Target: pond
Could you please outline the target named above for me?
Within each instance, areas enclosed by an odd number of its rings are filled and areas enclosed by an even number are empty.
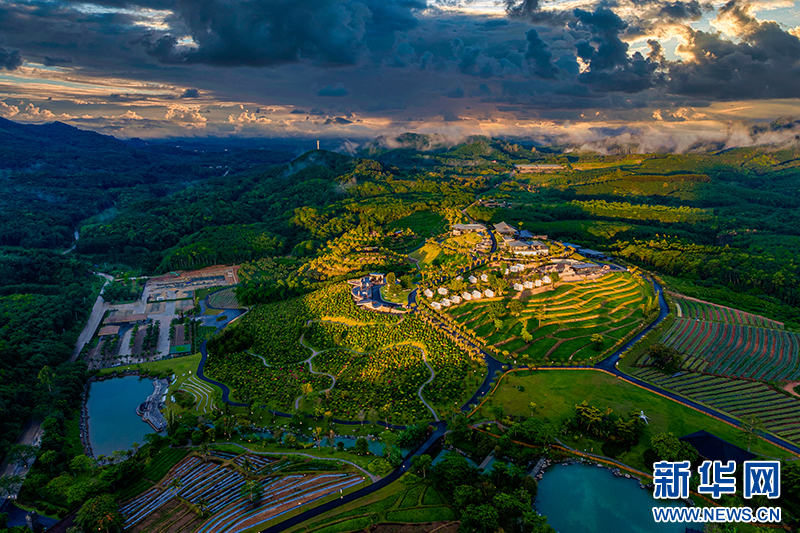
[[[679,502],[666,502],[653,499],[651,491],[640,488],[637,480],[614,476],[610,470],[586,465],[574,464],[569,466],[559,465],[550,467],[539,482],[536,506],[538,512],[547,517],[551,526],[559,533],[684,533],[688,524],[654,523],[651,507],[684,506]]]
[[[102,455],[110,456],[116,450],[128,450],[134,442],[144,445],[144,435],[154,432],[153,428],[143,420],[136,412],[137,407],[147,399],[154,391],[153,381],[135,376],[122,377],[93,382],[89,387],[87,404],[89,440],[95,457]]]

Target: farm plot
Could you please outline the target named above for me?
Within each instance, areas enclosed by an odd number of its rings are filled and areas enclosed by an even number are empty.
[[[761,420],[766,430],[800,444],[800,399],[782,394],[761,383],[693,373],[682,373],[678,375],[668,376],[652,368],[638,369],[633,375],[718,409],[741,419],[754,416]]]
[[[536,294],[522,291],[521,297],[499,301],[471,301],[446,310],[469,334],[479,337],[487,345],[504,353],[505,357],[539,360],[588,360],[599,355],[600,351],[620,343],[625,336],[640,327],[644,318],[644,309],[654,304],[652,289],[641,280],[626,273],[620,274],[605,275],[597,280],[559,285],[554,290]],[[513,315],[508,309],[512,302],[519,302],[518,313]],[[603,336],[602,346],[594,347],[593,335]]]
[[[684,318],[689,318],[693,319],[698,318],[702,320],[719,322],[774,329],[784,329],[784,324],[759,315],[752,314],[728,307],[719,305],[709,302],[677,296],[673,299],[680,309],[680,316]]]
[[[661,342],[676,349],[687,357],[684,362],[683,369],[733,377],[755,379],[767,381],[776,380],[791,380],[800,378],[800,336],[783,330],[682,318],[675,321],[670,329],[664,335]]]
[[[364,481],[361,476],[347,472],[316,472],[297,475],[283,475],[272,466],[288,464],[270,458],[254,455],[236,456],[214,452],[218,456],[208,462],[194,456],[184,459],[155,487],[138,497],[121,505],[120,511],[125,518],[125,529],[132,532],[171,531],[232,532],[250,529],[287,511],[310,503],[318,499],[358,485]],[[258,484],[261,496],[252,502],[243,489],[248,484]],[[206,510],[212,517],[198,529],[203,520],[190,507]],[[263,472],[245,474],[238,468],[249,464],[252,472]]]
[[[212,293],[209,295],[208,300],[210,305],[215,308],[226,309],[235,309],[240,307],[236,296],[234,287],[230,287]]]

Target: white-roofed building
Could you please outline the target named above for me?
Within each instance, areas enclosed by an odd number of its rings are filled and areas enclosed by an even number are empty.
[[[524,286],[523,285],[519,283],[515,283],[512,288],[516,291],[520,291],[520,292],[524,290]]]
[[[549,276],[545,275],[542,279],[542,281],[544,284],[548,284],[552,283],[552,279]]]
[[[456,294],[449,297],[450,301],[454,304],[460,304],[462,300],[462,298]]]
[[[451,302],[449,298],[443,298],[440,303],[444,307],[449,307],[451,306]]]
[[[540,279],[538,279],[534,281],[535,287],[541,287],[542,285],[542,280]]]
[[[447,288],[445,287],[439,287],[437,291],[439,295],[443,295],[444,296],[448,295],[449,292]]]
[[[482,298],[482,294],[480,291],[476,290],[472,291],[472,299],[478,299]]]
[[[491,298],[495,296],[495,292],[490,289],[486,289],[484,292],[484,294],[487,298]]]
[[[483,273],[485,274],[481,274],[480,279],[484,282],[488,282],[489,279],[487,274]]]
[[[478,278],[473,275],[471,275],[470,277],[469,275],[468,281],[472,284],[474,284],[478,282]]]
[[[523,284],[524,288],[527,289],[533,289],[534,287],[534,282],[530,281],[525,281]]]
[[[465,291],[462,295],[463,300],[468,301],[473,299],[472,295],[469,291]]]
[[[441,304],[438,302],[431,302],[430,305],[430,307],[436,310],[441,310],[442,308]]]
[[[423,292],[424,296],[429,299],[433,297],[434,295],[433,291],[432,291],[429,289],[425,289]]]

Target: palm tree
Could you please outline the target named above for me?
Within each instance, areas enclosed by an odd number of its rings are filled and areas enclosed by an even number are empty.
[[[209,445],[206,443],[202,443],[199,448],[200,449],[200,453],[203,458],[203,463],[207,463],[208,458],[210,451]]]
[[[168,488],[176,490],[176,494],[178,492],[182,486],[182,482],[180,478],[176,477],[174,477],[167,486]]]
[[[198,501],[197,505],[199,510],[202,517],[204,517],[208,514],[210,514],[209,511],[209,503],[206,499],[201,497]]]
[[[357,417],[361,423],[361,424],[363,428],[363,424],[366,417],[366,411],[363,409],[362,409],[358,412]]]

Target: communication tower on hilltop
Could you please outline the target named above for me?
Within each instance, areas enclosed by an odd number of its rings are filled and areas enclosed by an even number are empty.
[[[320,148],[320,142],[318,139],[316,142],[317,146],[317,150],[321,149]]]

